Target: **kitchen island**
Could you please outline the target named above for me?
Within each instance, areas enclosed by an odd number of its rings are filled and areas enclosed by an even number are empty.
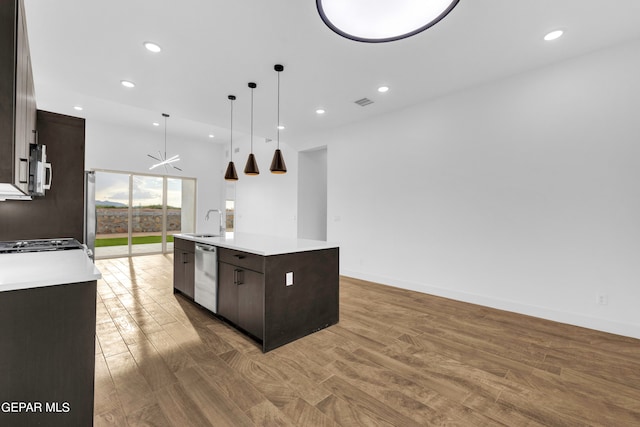
[[[215,303],[209,310],[252,338],[261,345],[263,353],[339,322],[339,249],[337,245],[321,241],[267,236],[241,233],[228,233],[223,237],[205,237],[195,234],[174,234],[174,291],[179,292],[198,302],[198,288],[193,285],[198,254],[195,248],[197,244],[216,248],[217,258],[216,265],[205,266],[217,279],[209,291],[216,294]]]
[[[92,425],[93,419],[96,311],[96,280],[102,277],[83,249],[72,250],[0,254],[0,349],[0,404],[0,426],[69,426]]]

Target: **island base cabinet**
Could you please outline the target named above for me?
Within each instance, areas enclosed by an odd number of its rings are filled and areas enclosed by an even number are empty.
[[[11,291],[0,292],[0,393],[0,426],[93,426],[96,308],[96,281],[87,282]]]
[[[218,271],[218,315],[254,337],[262,344],[262,350],[266,352],[322,329],[337,323],[339,319],[339,248],[266,256],[261,256],[240,251],[220,248],[218,254],[219,258]]]
[[[265,332],[263,344],[263,352],[269,351],[339,322],[339,248],[269,256],[265,260]],[[287,273],[292,279],[292,283],[287,286]]]
[[[174,292],[177,291],[192,299],[194,298],[195,290],[195,243],[192,241],[188,241],[183,239],[175,238],[174,241]]]
[[[264,309],[263,301],[264,289],[264,274],[220,261],[218,270],[219,278],[219,285],[218,314],[261,341],[263,339]]]
[[[236,267],[230,264],[219,262],[218,265],[218,309],[217,314],[223,317],[231,323],[238,324],[238,288],[234,281],[235,271]]]

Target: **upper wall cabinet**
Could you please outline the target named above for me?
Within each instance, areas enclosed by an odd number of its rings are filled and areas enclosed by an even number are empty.
[[[7,192],[7,189],[18,190],[24,194],[28,194],[29,166],[29,143],[37,143],[36,124],[36,104],[23,0],[1,0],[0,5],[0,193]]]

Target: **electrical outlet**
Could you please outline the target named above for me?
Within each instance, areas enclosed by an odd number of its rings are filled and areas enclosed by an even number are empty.
[[[608,295],[606,294],[598,294],[597,297],[597,304],[600,305],[608,305]]]
[[[287,272],[286,275],[286,286],[290,286],[294,284],[294,279],[293,272]]]

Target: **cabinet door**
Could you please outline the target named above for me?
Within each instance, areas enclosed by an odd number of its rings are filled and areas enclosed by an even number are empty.
[[[15,183],[24,192],[28,191],[28,147],[30,135],[27,135],[28,118],[29,112],[28,93],[28,84],[30,77],[29,50],[22,2],[19,2],[17,22],[16,70],[15,81],[15,138],[14,142],[15,146]]]
[[[264,274],[248,270],[238,268],[236,271],[236,277],[238,293],[238,325],[259,339],[263,339],[264,309]]]
[[[195,294],[195,252],[184,252],[185,263],[183,264],[184,268],[184,293],[188,296],[193,299]]]
[[[219,262],[218,267],[218,310],[217,314],[238,325],[238,287],[235,282],[236,271],[237,267],[223,262]]]
[[[177,291],[183,292],[184,288],[184,264],[183,251],[182,251],[174,247],[174,290],[179,290]]]
[[[36,125],[37,119],[37,109],[34,84],[32,72],[32,65],[30,56],[27,56],[27,78],[26,101],[26,114],[27,150],[28,155],[28,144],[35,144],[38,142]]]
[[[192,299],[194,295],[195,279],[195,272],[194,253],[176,248],[174,251],[174,288]]]
[[[0,402],[18,401],[33,402],[42,402],[42,411],[24,411],[20,412],[0,411],[0,425],[16,427],[27,426],[93,426],[96,311],[96,281],[71,284],[27,289],[0,293],[0,324],[5,326],[0,331],[0,342],[2,346],[0,353],[0,368],[2,377],[0,389]],[[56,405],[56,411],[45,411],[45,401]],[[71,410],[62,411],[65,407]]]

